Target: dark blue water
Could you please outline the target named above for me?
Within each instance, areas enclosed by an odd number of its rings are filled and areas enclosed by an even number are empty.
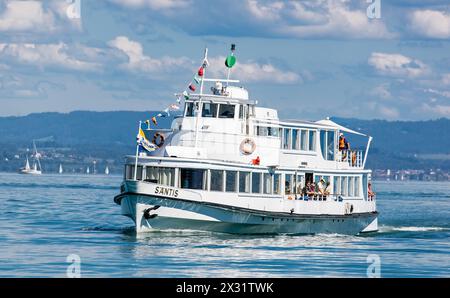
[[[65,277],[68,265],[66,258],[70,253],[80,256],[81,277],[317,277],[321,276],[354,277],[366,277],[369,255],[379,256],[381,277],[425,277],[450,276],[450,183],[422,182],[378,182],[374,184],[378,197],[378,206],[380,213],[380,232],[370,236],[319,235],[311,236],[241,236],[202,232],[157,232],[142,236],[135,236],[131,220],[120,215],[120,208],[113,203],[113,197],[118,191],[122,177],[53,175],[29,176],[1,173],[0,178],[0,277]]]

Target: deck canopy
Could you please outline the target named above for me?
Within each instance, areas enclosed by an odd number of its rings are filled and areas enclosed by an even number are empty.
[[[364,136],[368,136],[367,135],[350,129],[340,125],[336,123],[328,118],[321,120],[315,122],[315,123],[331,127],[337,129],[342,132],[347,132],[353,134]]]

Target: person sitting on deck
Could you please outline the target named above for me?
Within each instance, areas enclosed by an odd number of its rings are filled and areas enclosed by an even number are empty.
[[[331,194],[332,190],[331,189],[331,185],[329,181],[326,182],[326,187],[324,192],[325,196],[325,200],[327,196]]]
[[[308,181],[306,185],[306,194],[310,199],[314,198],[315,194],[315,187],[314,183],[313,183],[310,181]]]
[[[370,181],[368,184],[368,196],[369,200],[373,200],[374,196],[375,198],[376,193],[372,191],[372,185]]]
[[[317,190],[320,197],[321,199],[325,194],[325,187],[326,189],[325,180],[322,178],[321,178],[317,185]]]

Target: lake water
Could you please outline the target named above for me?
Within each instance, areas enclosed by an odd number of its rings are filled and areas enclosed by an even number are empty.
[[[65,277],[68,266],[67,256],[71,254],[79,255],[81,277],[321,277],[366,277],[369,264],[375,264],[383,277],[450,277],[450,183],[424,182],[374,182],[378,203],[380,232],[369,236],[318,235],[310,236],[243,236],[204,232],[156,232],[141,236],[135,236],[131,220],[120,215],[120,207],[113,203],[113,198],[118,192],[121,176],[92,176],[50,175],[34,176],[0,173],[0,277]]]

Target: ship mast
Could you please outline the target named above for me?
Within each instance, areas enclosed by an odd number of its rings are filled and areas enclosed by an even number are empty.
[[[197,148],[198,144],[198,140],[199,124],[201,115],[202,103],[202,98],[204,85],[206,72],[206,66],[208,63],[207,57],[208,55],[208,48],[205,48],[203,62],[202,66],[203,68],[203,74],[201,77],[200,87],[199,100],[197,103],[196,108],[197,112],[195,126],[195,140],[194,147]]]

